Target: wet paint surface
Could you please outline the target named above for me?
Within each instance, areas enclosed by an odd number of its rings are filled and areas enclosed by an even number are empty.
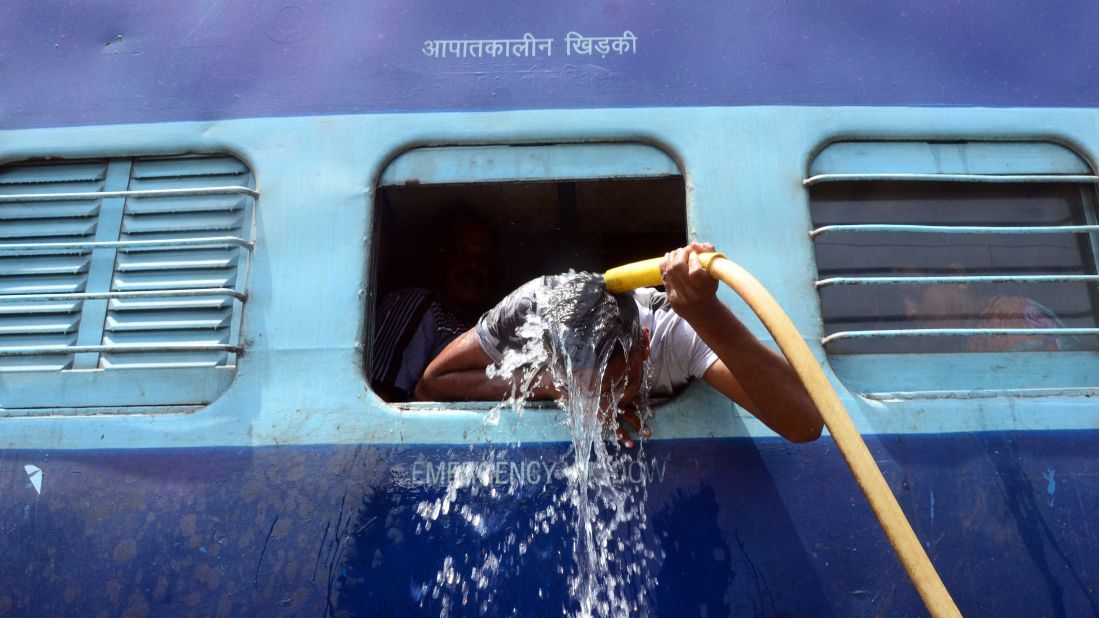
[[[430,447],[296,447],[53,452],[3,451],[0,455],[0,567],[0,615],[236,615],[265,612],[277,615],[438,615],[442,604],[430,591],[445,555],[474,557],[499,547],[507,535],[530,526],[528,515],[547,503],[562,481],[544,479],[566,447],[551,445],[504,450],[497,481],[517,486],[500,500],[460,498],[457,504],[482,517],[476,527],[460,516],[441,517],[427,530],[415,511],[418,503],[439,497],[446,463],[483,460],[485,449]],[[623,473],[624,480],[649,475],[649,527],[663,553],[654,563],[659,582],[651,608],[661,615],[922,615],[922,606],[830,440],[801,447],[774,440],[718,440],[651,443],[646,451],[654,464]],[[1095,531],[1089,520],[1099,507],[1099,463],[1092,455],[1096,432],[1030,432],[869,438],[870,448],[962,611],[974,615],[1089,615],[1097,611]],[[571,554],[571,537],[556,528],[535,538],[525,555],[505,554],[489,589],[451,607],[451,615],[476,615],[485,599],[489,615],[553,615],[569,604],[559,567]],[[1045,473],[1056,469],[1056,499],[1051,507]],[[40,468],[40,496],[23,467]]]
[[[392,2],[286,0],[264,3],[213,1],[164,5],[116,1],[85,3],[20,0],[7,3],[0,29],[0,81],[21,86],[0,90],[0,128],[400,111],[494,110],[642,106],[827,105],[1094,106],[1099,100],[1099,82],[1090,78],[1099,57],[1089,26],[1099,21],[1099,6],[1092,2],[1040,3],[925,1],[776,3],[766,0],[677,3],[600,2],[472,4],[423,0]],[[526,34],[553,39],[552,56],[437,58],[425,53],[425,41],[519,39]],[[636,48],[628,53],[567,54],[565,40],[571,31],[589,37],[636,35]]]

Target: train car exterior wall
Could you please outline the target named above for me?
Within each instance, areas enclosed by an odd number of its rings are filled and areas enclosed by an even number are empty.
[[[491,552],[561,485],[549,470],[568,450],[558,411],[531,410],[486,427],[483,406],[387,406],[370,391],[362,370],[371,295],[372,210],[378,182],[393,159],[414,147],[495,144],[649,144],[674,159],[686,180],[688,234],[714,242],[773,290],[824,365],[964,614],[1057,615],[1099,613],[1093,513],[1099,508],[1099,410],[1093,357],[1073,369],[1085,386],[1029,392],[999,374],[975,375],[973,393],[872,398],[845,386],[825,353],[806,177],[816,154],[834,141],[1009,141],[1063,144],[1093,168],[1099,157],[1099,81],[1087,78],[1099,54],[1089,35],[1099,10],[1083,1],[1063,6],[930,3],[779,5],[763,1],[637,7],[617,2],[477,8],[433,3],[316,3],[307,0],[254,7],[219,1],[164,9],[122,2],[93,6],[14,3],[0,33],[0,164],[51,159],[114,159],[196,154],[236,156],[254,177],[256,196],[235,376],[214,400],[92,405],[57,372],[67,404],[11,407],[1,395],[19,378],[0,378],[0,614],[393,615],[441,612],[443,602],[426,592],[447,554]],[[644,462],[623,477],[648,482],[650,530],[664,553],[654,566],[659,583],[648,609],[661,615],[920,615],[924,609],[828,437],[806,446],[787,445],[746,413],[697,384],[659,410]],[[571,608],[559,566],[571,539],[547,534],[459,613],[543,615]],[[439,497],[449,466],[488,458],[505,463],[495,481],[516,489],[500,502],[468,501],[485,525],[450,524],[417,531],[416,504]],[[967,362],[922,369],[924,383],[965,381]]]

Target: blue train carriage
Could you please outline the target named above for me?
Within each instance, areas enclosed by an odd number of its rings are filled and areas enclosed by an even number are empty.
[[[1099,156],[1094,5],[879,3],[592,4],[488,6],[338,2],[58,5],[18,0],[0,27],[0,419],[0,615],[544,615],[578,610],[567,583],[576,572],[567,508],[551,518],[569,449],[559,410],[538,407],[485,424],[491,404],[384,403],[367,382],[375,305],[383,293],[414,280],[430,242],[429,223],[453,199],[472,204],[498,233],[497,293],[550,268],[605,268],[705,238],[756,274],[783,304],[826,370],[960,609],[971,616],[1099,614],[1093,513],[1099,508],[1096,384],[1096,162]],[[609,550],[629,577],[609,611],[674,615],[921,615],[925,610],[830,439],[792,446],[703,386],[659,404],[644,456],[617,470],[616,482],[646,496],[645,517],[624,527],[641,545]],[[489,464],[485,490],[454,486],[454,477]],[[721,293],[763,339],[769,337],[736,298]]]

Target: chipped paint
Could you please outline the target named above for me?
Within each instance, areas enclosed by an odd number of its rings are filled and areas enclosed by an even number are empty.
[[[1051,508],[1054,504],[1056,488],[1055,470],[1051,469],[1047,469],[1043,474],[1043,478],[1047,479],[1047,485],[1046,490],[1050,497],[1048,503]]]
[[[24,466],[25,471],[28,476],[29,484],[36,492],[36,494],[41,495],[41,488],[43,475],[41,469],[36,466],[28,464]]]

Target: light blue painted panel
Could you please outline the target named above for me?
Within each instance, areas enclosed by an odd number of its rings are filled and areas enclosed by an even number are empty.
[[[193,414],[179,415],[179,407],[143,408],[140,415],[117,415],[112,410],[58,409],[39,411],[65,418],[22,416],[2,419],[0,445],[50,449],[341,443],[466,444],[568,440],[558,412],[552,410],[518,416],[506,411],[497,426],[483,425],[483,412],[449,404],[433,410],[402,410],[382,403],[368,391],[361,372],[362,311],[370,300],[370,226],[374,183],[396,154],[420,144],[602,142],[629,139],[662,144],[684,168],[691,238],[710,240],[757,276],[778,297],[836,384],[819,343],[821,329],[806,191],[801,184],[813,153],[829,142],[856,134],[898,140],[1044,139],[1076,144],[1087,160],[1099,154],[1099,110],[1007,110],[923,108],[744,108],[557,110],[498,113],[389,114],[0,131],[0,159],[10,160],[51,155],[72,157],[153,155],[177,152],[235,152],[248,163],[262,186],[265,201],[254,217],[256,248],[248,267],[248,297],[240,339],[247,351],[239,360],[236,380],[220,398]],[[869,401],[840,390],[859,430],[870,434],[1085,428],[1099,426],[1099,405],[1090,397],[1006,397]],[[757,420],[728,404],[705,385],[698,385],[660,409],[654,425],[657,439],[774,435]],[[768,336],[729,292],[720,293],[758,335]],[[960,377],[976,368],[959,366],[954,373]]]
[[[859,142],[838,142],[825,147],[812,161],[808,176],[824,174],[1072,174],[1083,175],[1092,172],[1087,163],[1068,148],[1054,143],[1001,142],[938,143],[918,142],[887,142],[863,141]]]
[[[97,214],[100,204],[100,200],[82,200],[80,201],[31,202],[25,203],[11,202],[0,205],[0,221],[9,221],[44,218],[62,220],[68,218],[84,218],[93,217]]]
[[[681,174],[678,165],[663,151],[647,144],[564,144],[544,146],[494,146],[431,148],[419,148],[402,154],[385,169],[380,182],[382,186],[408,184],[442,184],[480,182],[601,179],[612,178],[667,177]]]
[[[228,347],[240,322],[240,302],[234,302],[231,291],[222,297],[90,298],[66,304],[25,295],[40,292],[139,292],[151,290],[178,291],[200,288],[241,288],[239,268],[244,249],[236,245],[162,248],[115,246],[114,241],[221,236],[248,236],[254,197],[248,194],[118,197],[53,201],[48,195],[78,191],[97,193],[152,189],[207,188],[231,185],[251,188],[255,185],[246,166],[233,156],[197,156],[179,158],[113,158],[106,162],[63,162],[51,165],[8,165],[0,168],[0,195],[41,194],[44,201],[0,203],[0,237],[25,244],[46,242],[61,237],[81,241],[96,240],[113,245],[71,255],[33,253],[0,258],[0,292],[6,294],[0,325],[0,347],[9,348],[118,345],[123,346],[202,345]],[[113,352],[106,350],[73,354],[55,353],[4,355],[0,369],[13,377],[5,381],[1,404],[10,411],[20,408],[156,405],[206,403],[226,387],[233,372],[215,367],[234,364],[235,354],[222,350],[189,351]],[[212,376],[195,375],[198,367]]]
[[[1099,352],[1027,352],[985,354],[973,353],[832,355],[829,361],[836,374],[847,388],[858,393],[876,393],[906,391],[968,391],[1079,388],[1092,388],[1099,394]]]
[[[230,156],[199,156],[188,158],[175,157],[163,159],[144,159],[135,161],[131,177],[136,180],[160,178],[206,177],[231,175],[239,177],[239,182],[233,184],[250,185],[248,168],[239,160]]]
[[[107,293],[110,289],[117,249],[111,246],[98,246],[92,250],[87,280],[86,291],[95,294]],[[99,298],[85,300],[81,315],[81,320],[77,346],[93,346],[100,343],[107,309],[107,300]],[[103,198],[99,216],[96,221],[96,232],[94,240],[98,243],[111,243],[118,240],[126,201],[120,197]],[[128,185],[132,164],[131,159],[115,159],[109,161],[103,191],[107,193],[125,191]],[[99,353],[76,353],[72,368],[84,370],[98,368],[100,359]],[[42,379],[50,379],[45,374]]]
[[[0,167],[0,185],[34,184],[39,185],[55,183],[67,183],[83,181],[101,181],[105,178],[107,165],[105,161],[73,163],[62,165],[51,164],[45,165],[28,165],[6,166]],[[4,187],[3,191],[7,192],[10,187]]]
[[[240,324],[240,303],[224,302],[215,304],[186,298],[162,298],[154,305],[145,304],[141,309],[122,303],[111,303],[103,336],[103,344],[130,345],[186,344],[227,345],[235,339],[233,333]],[[129,197],[120,240],[139,241],[154,238],[174,238],[219,236],[248,237],[255,198],[245,193],[180,197]],[[179,290],[209,288],[245,290],[240,264],[247,259],[247,251],[239,246],[167,250],[120,250],[116,263],[112,291]],[[129,190],[200,188],[227,186],[255,187],[252,175],[243,163],[232,156],[198,156],[166,159],[140,158],[135,161]],[[191,352],[184,354],[158,353],[104,353],[103,366],[158,368],[231,365],[236,361],[231,352]]]
[[[71,242],[90,241],[96,237],[102,200],[49,202],[11,202],[0,205],[0,243],[38,243],[59,240]],[[0,348],[35,346],[70,346],[78,343],[84,305],[81,301],[62,303],[27,299],[6,307],[0,325]],[[86,291],[91,261],[91,251],[85,250],[68,255],[28,255],[17,253],[0,259],[0,295],[17,295],[43,293],[73,293]],[[21,195],[32,193],[64,193],[76,190],[98,191],[103,189],[108,167],[105,161],[46,165],[12,165],[0,167],[0,194]],[[70,354],[44,354],[31,356],[7,357],[0,361],[0,371],[7,375],[11,372],[39,371],[49,375],[71,367],[75,357]],[[52,391],[44,386],[37,392],[43,400]]]
[[[33,414],[33,409],[68,406],[73,408],[117,406],[117,413],[125,413],[134,406],[168,405],[184,403],[199,404],[212,401],[227,389],[233,378],[233,369],[218,367],[176,367],[166,369],[101,369],[58,372],[48,386],[43,386],[41,371],[5,372],[0,380],[0,416]],[[49,397],[43,397],[42,388],[50,388]],[[176,354],[173,360],[178,366],[179,358]]]

